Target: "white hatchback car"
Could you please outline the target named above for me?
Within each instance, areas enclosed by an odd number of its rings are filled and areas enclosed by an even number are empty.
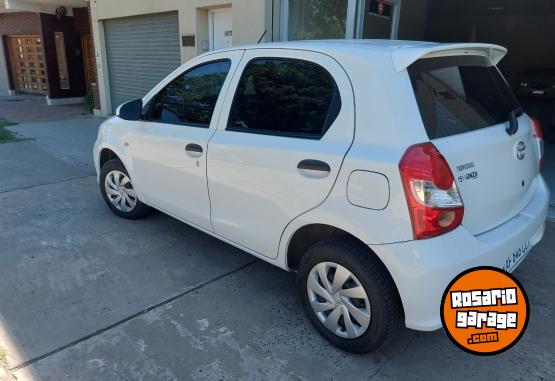
[[[372,351],[393,335],[400,323],[417,330],[435,330],[441,327],[440,300],[448,282],[465,269],[486,264],[512,271],[543,236],[549,192],[539,172],[543,153],[542,131],[537,122],[523,113],[496,65],[507,51],[502,47],[488,44],[441,44],[420,42],[345,40],[280,43],[240,47],[204,54],[178,68],[141,99],[122,104],[114,117],[101,124],[94,148],[94,159],[102,194],[109,207],[119,216],[133,219],[144,215],[151,206],[281,268],[297,271],[300,298],[310,320],[321,334],[341,349],[359,353]]]

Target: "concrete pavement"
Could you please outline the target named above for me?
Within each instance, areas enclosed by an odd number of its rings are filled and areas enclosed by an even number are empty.
[[[92,154],[92,147],[97,135],[98,127],[103,120],[98,118],[91,118],[69,119],[49,122],[33,123],[24,123],[9,127],[10,130],[26,137],[34,140],[34,145],[38,146],[42,149],[47,151],[58,159],[74,166],[87,166],[94,171],[94,164]],[[32,160],[28,160],[29,163],[35,162]]]
[[[0,96],[0,116],[13,122],[22,123],[41,123],[45,122],[81,118],[86,119],[91,118],[91,115],[86,113],[83,105],[66,105],[48,106],[44,95],[18,95],[14,96]]]
[[[102,202],[89,157],[97,128],[92,121],[87,127],[79,119],[62,123],[18,125],[15,130],[36,140],[0,145],[0,336],[0,346],[7,350],[10,373],[19,380],[126,380],[301,379],[305,380],[340,379],[348,380],[417,379],[555,379],[555,333],[552,328],[554,309],[555,223],[548,223],[545,237],[516,272],[530,297],[531,317],[527,332],[520,343],[507,352],[493,357],[477,357],[465,353],[453,346],[442,331],[427,333],[403,330],[395,340],[373,354],[360,356],[344,353],[332,347],[319,336],[304,317],[297,299],[294,275],[283,272],[160,213],[155,213],[145,220],[129,221],[117,218]]]

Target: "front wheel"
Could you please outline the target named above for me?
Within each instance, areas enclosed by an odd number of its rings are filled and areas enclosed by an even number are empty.
[[[353,240],[346,238],[336,238],[313,245],[301,259],[298,276],[298,286],[303,307],[311,322],[320,333],[335,346],[352,353],[367,353],[376,349],[395,334],[400,324],[402,314],[399,297],[391,277],[381,262],[365,247]]]
[[[114,159],[107,162],[101,169],[99,185],[104,200],[114,213],[121,217],[131,219],[137,219],[143,217],[149,212],[150,208],[139,200],[135,189],[128,173],[121,161]]]

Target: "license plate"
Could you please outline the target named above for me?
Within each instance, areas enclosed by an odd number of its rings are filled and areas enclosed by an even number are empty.
[[[544,91],[542,90],[534,90],[533,89],[532,94],[537,95],[543,95],[544,93]]]
[[[505,262],[502,267],[504,271],[510,272],[515,269],[518,264],[523,260],[528,253],[532,245],[530,240],[525,241],[520,247],[516,248],[505,260]]]

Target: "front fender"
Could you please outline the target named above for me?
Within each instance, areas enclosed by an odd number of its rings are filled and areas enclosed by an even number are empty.
[[[129,142],[131,138],[131,128],[130,124],[134,122],[127,121],[114,117],[103,123],[99,128],[99,132],[93,150],[95,167],[97,174],[97,180],[99,180],[100,172],[100,160],[103,150],[107,149],[113,152],[121,161],[128,172],[132,180],[135,174]]]

